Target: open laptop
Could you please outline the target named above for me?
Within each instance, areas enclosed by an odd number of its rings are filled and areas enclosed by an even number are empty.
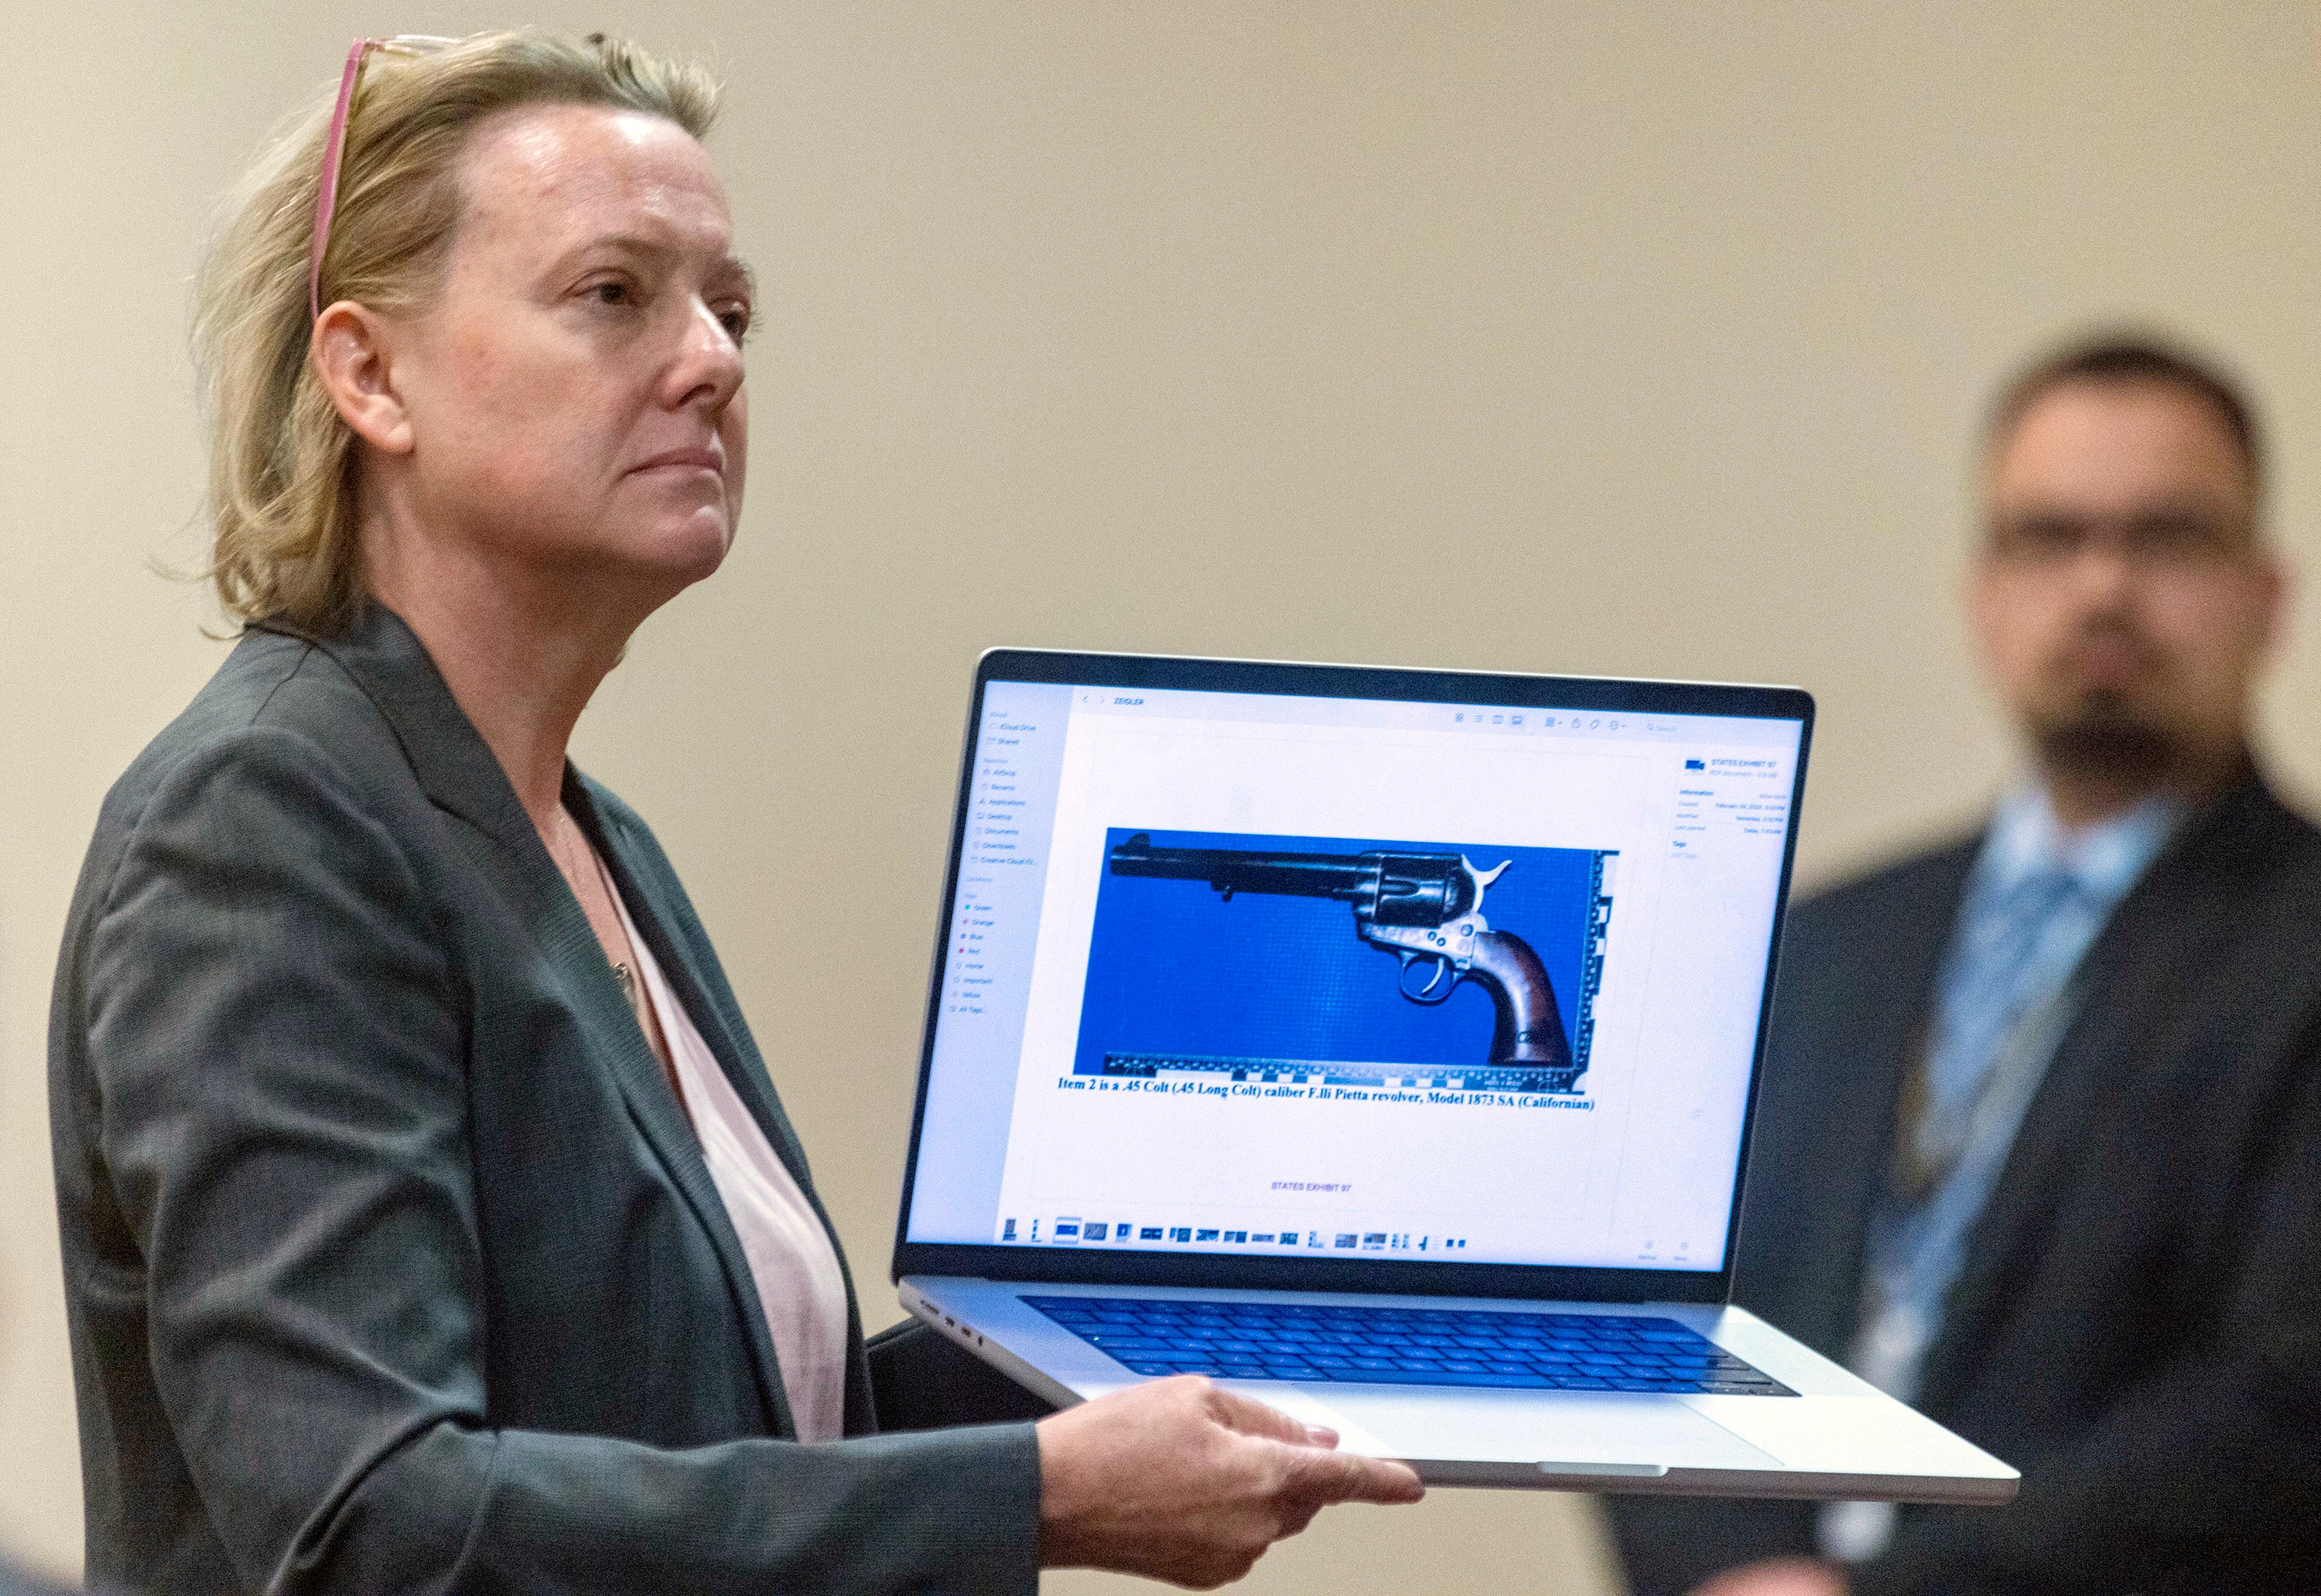
[[[1062,1404],[1179,1372],[1200,1372],[1443,1483],[1996,1504],[2015,1494],[2016,1473],[1728,1301],[1748,1135],[1814,708],[1796,689],[997,650],[978,667],[894,1266],[905,1307],[1029,1389]]]

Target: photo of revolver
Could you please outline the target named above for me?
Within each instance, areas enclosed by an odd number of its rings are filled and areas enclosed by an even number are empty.
[[[1241,892],[1333,899],[1352,905],[1358,938],[1400,959],[1399,990],[1410,1001],[1429,1005],[1447,1000],[1461,980],[1475,980],[1493,999],[1497,1016],[1489,1064],[1570,1069],[1572,1060],[1555,996],[1537,953],[1518,935],[1491,930],[1480,911],[1484,893],[1509,867],[1508,862],[1481,871],[1461,854],[1370,853],[1345,854],[1153,846],[1149,834],[1138,833],[1110,850],[1109,867],[1115,875],[1205,881],[1227,902]],[[1414,989],[1414,971],[1424,962],[1426,979]]]

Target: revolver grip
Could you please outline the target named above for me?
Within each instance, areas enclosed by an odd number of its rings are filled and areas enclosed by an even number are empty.
[[[1467,974],[1481,982],[1493,999],[1497,1016],[1490,1062],[1559,1069],[1570,1067],[1571,1060],[1555,995],[1536,953],[1520,935],[1487,930],[1474,937],[1474,953]]]

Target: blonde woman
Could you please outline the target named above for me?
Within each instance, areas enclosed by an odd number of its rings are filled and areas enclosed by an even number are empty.
[[[95,1580],[152,1591],[1031,1591],[1042,1563],[1101,1565],[1213,1586],[1333,1500],[1415,1498],[1408,1470],[1333,1453],[1328,1436],[1194,1381],[1162,1382],[1043,1419],[873,1436],[880,1410],[937,1406],[947,1383],[926,1345],[903,1337],[871,1375],[848,1275],[750,1030],[678,880],[639,816],[567,763],[569,732],[639,623],[721,562],[734,534],[748,448],[743,356],[754,293],[704,146],[715,92],[699,73],[614,42],[520,34],[358,43],[334,103],[269,153],[241,196],[203,283],[198,339],[212,406],[216,588],[245,633],[215,677],[108,796],[69,920],[52,1020],[52,1108]]]

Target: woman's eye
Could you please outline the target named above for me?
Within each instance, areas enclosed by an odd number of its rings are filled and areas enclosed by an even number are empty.
[[[587,291],[598,303],[608,306],[628,305],[634,297],[629,284],[613,279],[595,285]]]
[[[751,329],[752,318],[751,309],[736,306],[719,312],[718,319],[736,344],[745,342]]]

